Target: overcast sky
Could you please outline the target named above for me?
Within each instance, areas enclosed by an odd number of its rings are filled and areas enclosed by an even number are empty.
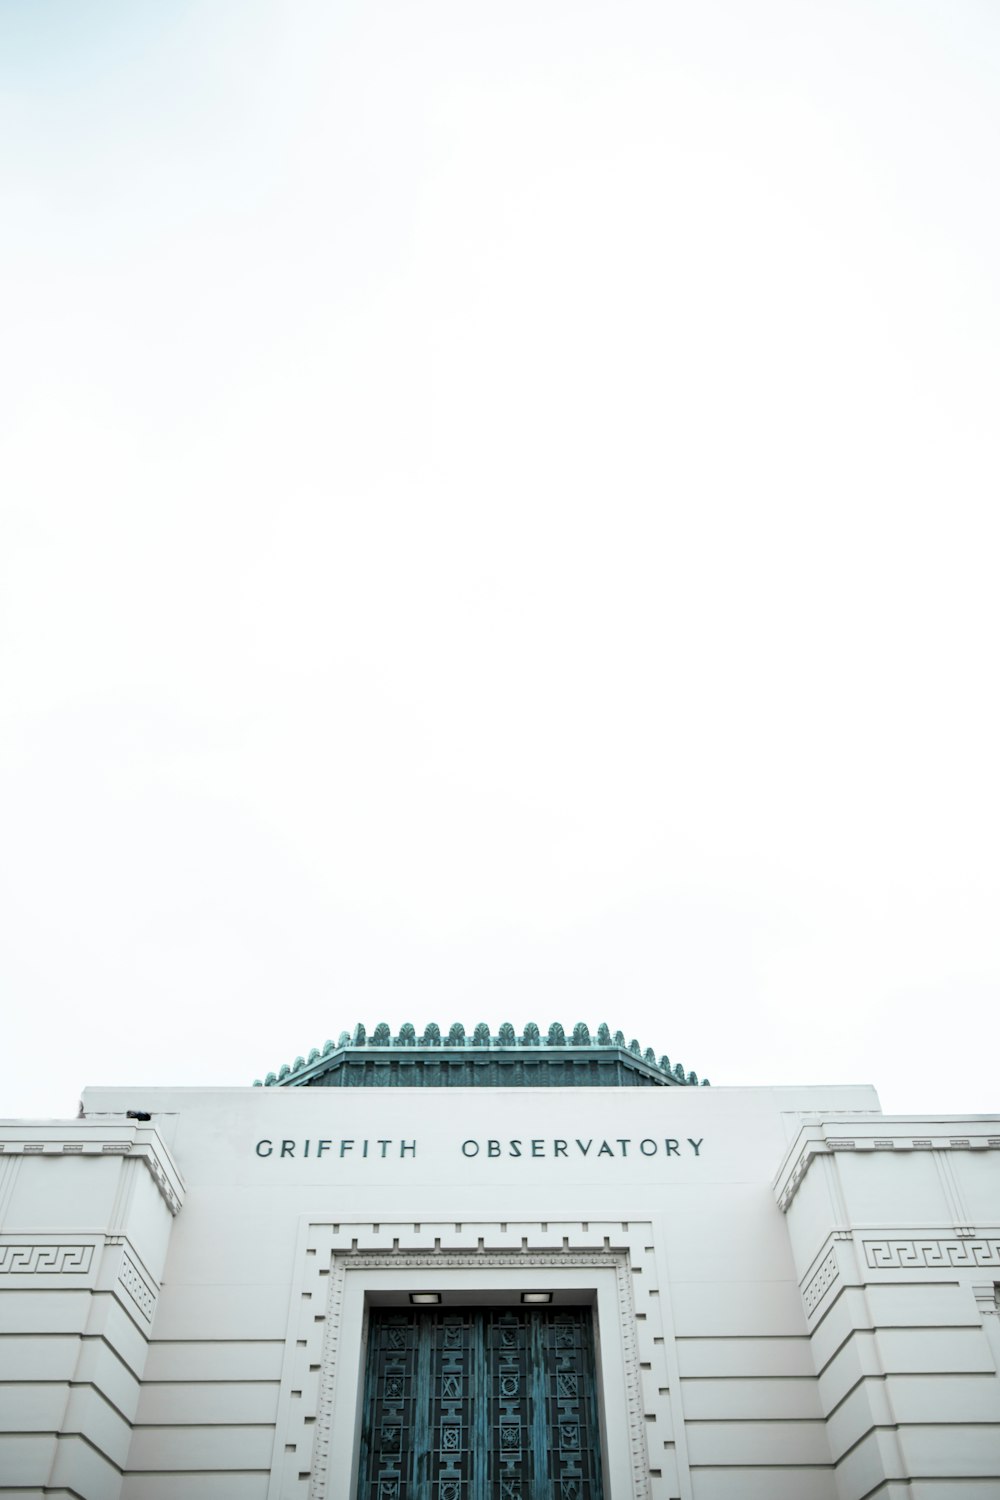
[[[84,1084],[246,1084],[358,1022],[607,1022],[719,1084],[873,1082],[891,1112],[996,1110],[1000,959],[998,467],[1000,200],[1000,9],[990,0],[348,0],[141,4],[5,0],[0,3],[0,498],[0,978],[3,1008],[0,1114],[73,1115]]]

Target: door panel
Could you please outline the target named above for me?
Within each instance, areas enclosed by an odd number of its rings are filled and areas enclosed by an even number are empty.
[[[441,1310],[371,1310],[360,1462],[359,1500],[602,1500],[591,1314],[586,1308],[476,1309]]]

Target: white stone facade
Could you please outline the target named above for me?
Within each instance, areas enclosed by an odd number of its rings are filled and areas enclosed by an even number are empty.
[[[0,1126],[0,1498],[54,1495],[92,1500],[355,1500],[367,1308],[430,1289],[452,1304],[501,1303],[534,1289],[595,1310],[605,1500],[1000,1500],[1000,1118],[885,1118],[870,1088],[330,1088],[88,1090],[81,1121]],[[127,1110],[149,1112],[149,1123],[126,1120]]]

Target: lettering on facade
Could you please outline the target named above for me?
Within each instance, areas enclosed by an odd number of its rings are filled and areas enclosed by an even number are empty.
[[[555,1138],[465,1139],[457,1148],[465,1160],[525,1159],[626,1159],[664,1157],[700,1157],[705,1138],[575,1138]],[[388,1138],[296,1139],[263,1138],[256,1142],[254,1149],[257,1157],[299,1160],[340,1159],[407,1160],[417,1156],[417,1141]]]
[[[469,1138],[461,1143],[461,1154],[470,1160],[481,1155],[488,1159],[529,1157],[554,1159],[574,1157],[619,1158],[640,1155],[645,1157],[693,1155],[699,1157],[704,1138],[649,1138],[626,1138],[599,1139],[595,1138],[541,1138],[500,1140],[491,1137],[484,1142]]]
[[[299,1159],[323,1158],[329,1155],[341,1158],[353,1157],[383,1159],[390,1157],[396,1159],[416,1156],[417,1144],[415,1140],[396,1140],[389,1138],[380,1138],[375,1140],[350,1138],[337,1140],[321,1138],[314,1140],[274,1139],[264,1138],[256,1143],[255,1152],[258,1157],[272,1157]]]

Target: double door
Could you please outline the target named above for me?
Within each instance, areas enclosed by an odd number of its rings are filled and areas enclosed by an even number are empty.
[[[359,1500],[602,1500],[592,1321],[589,1308],[501,1308],[430,1310],[371,1309],[360,1462]]]

